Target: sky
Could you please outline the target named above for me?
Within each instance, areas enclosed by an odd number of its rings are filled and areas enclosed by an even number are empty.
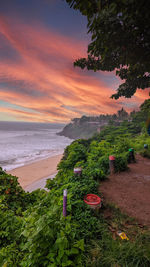
[[[58,122],[68,123],[70,119],[84,115],[111,114],[124,107],[128,112],[138,108],[141,103],[148,97],[148,90],[138,90],[135,96],[130,99],[120,98],[119,100],[109,99],[118,87],[121,82],[114,72],[95,72],[73,67],[73,63],[77,58],[86,57],[87,47],[91,37],[87,33],[86,22],[86,18],[77,11],[70,8],[64,0],[1,0],[0,2],[0,120],[7,121],[53,122]]]

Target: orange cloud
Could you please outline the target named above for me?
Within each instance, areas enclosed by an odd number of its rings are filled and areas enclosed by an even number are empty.
[[[91,74],[91,72],[83,71],[79,69],[73,68],[73,61],[78,58],[82,57],[86,55],[86,43],[80,42],[54,32],[40,25],[24,25],[21,21],[17,21],[0,16],[0,32],[19,56],[15,61],[8,58],[0,62],[0,78],[4,85],[0,89],[0,99],[24,107],[29,108],[36,111],[32,113],[11,109],[3,109],[3,112],[9,112],[18,119],[33,121],[51,121],[64,122],[74,117],[78,117],[84,114],[114,113],[118,109],[122,107],[122,103],[110,99],[111,94],[114,93],[112,86],[113,83],[117,84],[117,79],[109,83],[105,82],[109,74],[105,74],[101,80],[95,74]],[[132,102],[136,105],[142,102],[144,97],[138,93]],[[130,110],[131,106],[126,108]]]

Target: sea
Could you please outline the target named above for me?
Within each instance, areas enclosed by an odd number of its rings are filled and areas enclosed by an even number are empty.
[[[19,122],[12,122],[0,121],[0,166],[6,171],[28,164],[35,161],[57,155],[62,154],[64,151],[65,147],[69,145],[73,140],[69,139],[69,138],[57,135],[57,133],[61,131],[64,126],[63,124],[49,123],[41,123]]]

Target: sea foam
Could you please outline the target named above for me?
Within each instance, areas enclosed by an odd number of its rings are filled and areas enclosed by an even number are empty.
[[[40,123],[35,123],[13,122],[0,122],[0,166],[6,170],[10,170],[27,164],[31,162],[46,158],[51,156],[58,155],[63,153],[65,147],[70,144],[73,140],[65,137],[56,135],[56,133],[60,131],[63,127],[63,124]]]

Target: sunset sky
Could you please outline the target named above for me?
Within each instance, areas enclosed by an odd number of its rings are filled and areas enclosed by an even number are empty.
[[[86,23],[86,18],[76,11],[69,8],[65,1],[61,0],[1,0],[0,3],[0,120],[13,121],[59,122],[67,122],[72,118],[84,115],[92,115],[110,113],[114,113],[119,109],[123,107],[128,111],[135,109],[148,97],[148,90],[143,91],[139,90],[133,98],[129,99],[122,98],[116,101],[109,98],[114,93],[121,81],[116,77],[114,73],[106,72],[98,72],[88,71],[73,67],[73,60],[86,56],[87,46],[90,38],[87,34]]]

